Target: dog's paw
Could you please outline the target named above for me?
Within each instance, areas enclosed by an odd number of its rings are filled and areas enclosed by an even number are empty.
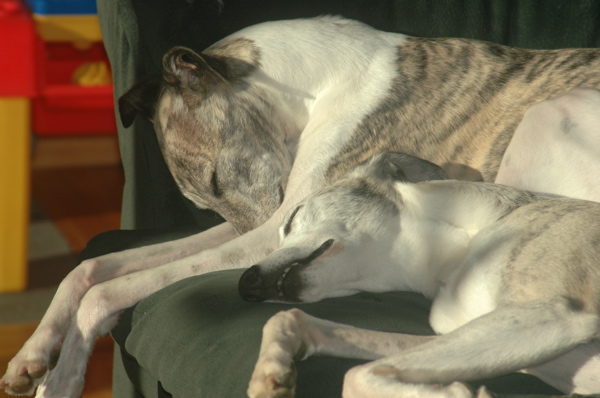
[[[42,362],[38,361],[17,361],[18,365],[14,365],[13,362],[10,363],[6,373],[0,381],[0,389],[4,389],[7,394],[14,395],[32,395],[35,388],[41,379],[48,372],[48,366]]]
[[[279,366],[275,369],[271,368],[264,372],[256,368],[249,385],[247,392],[250,398],[293,398],[295,385],[296,383],[297,373],[293,362],[289,368],[283,369]]]
[[[5,374],[0,381],[0,390],[4,389],[6,393],[12,395],[32,395],[37,385],[39,385],[48,372],[56,365],[60,351],[60,343],[52,349],[47,359],[36,358],[29,355],[22,349],[9,363]]]

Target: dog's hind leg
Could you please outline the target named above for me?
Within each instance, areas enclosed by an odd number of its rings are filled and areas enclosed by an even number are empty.
[[[292,390],[294,381],[293,370],[293,358],[319,354],[366,359],[383,358],[351,370],[345,380],[345,397],[466,396],[468,388],[453,381],[470,381],[513,372],[549,361],[594,338],[600,329],[599,316],[573,311],[567,299],[557,299],[551,302],[531,302],[498,309],[474,320],[446,335],[431,337],[375,332],[341,325],[313,318],[296,311],[277,316],[265,326],[260,354],[249,388],[250,397],[273,397],[277,395],[268,391]]]
[[[293,397],[296,375],[294,361],[314,355],[326,355],[371,360],[399,353],[429,342],[439,337],[382,332],[362,329],[313,317],[296,308],[278,313],[269,320],[263,330],[263,338],[258,359],[248,389],[248,397],[255,398]],[[470,398],[475,395],[467,386],[459,382],[446,386],[434,386],[422,384],[404,384],[397,381],[376,380],[380,375],[363,374],[360,378],[353,377],[353,373],[361,372],[360,366],[349,371],[346,379],[360,383],[362,387],[355,386],[345,393],[344,397],[366,397],[389,398],[408,397]],[[477,398],[489,398],[489,394],[483,386],[477,393]],[[378,385],[376,392],[371,394],[374,384]],[[364,388],[365,395],[358,392]]]
[[[589,343],[581,345],[561,356],[553,360],[536,367],[523,371],[526,373],[534,375],[547,383],[556,385],[559,390],[573,394],[600,397],[600,338]]]
[[[457,380],[466,381],[488,378],[536,366],[545,363],[569,352],[581,344],[587,344],[598,336],[600,329],[600,318],[595,314],[585,313],[576,311],[568,299],[560,297],[549,301],[533,301],[502,307],[469,322],[448,334],[397,355],[389,357],[361,366],[355,373],[355,377],[373,378],[375,376],[386,379],[386,383],[394,380],[402,383],[427,384],[447,384]],[[564,384],[546,380],[550,384],[557,388],[564,388]]]
[[[396,353],[434,339],[436,336],[421,336],[381,332],[366,330],[317,318],[297,309],[287,310],[272,316],[264,327],[259,356],[248,389],[248,395],[253,398],[282,397],[292,397],[296,378],[294,361],[318,354],[370,360],[381,358],[392,353]]]
[[[600,90],[578,88],[556,98],[543,101],[529,108],[514,134],[503,157],[495,182],[538,192],[596,201],[600,201],[600,127]]]

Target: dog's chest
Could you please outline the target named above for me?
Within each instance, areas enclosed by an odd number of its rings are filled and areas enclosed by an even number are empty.
[[[474,319],[493,311],[497,306],[497,292],[501,282],[501,276],[497,269],[482,261],[473,267],[457,269],[444,283],[434,301],[430,315],[430,324],[435,331],[440,334],[446,334],[458,328]]]

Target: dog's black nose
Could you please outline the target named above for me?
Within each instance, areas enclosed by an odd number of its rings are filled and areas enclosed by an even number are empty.
[[[266,299],[264,282],[260,275],[259,267],[256,264],[245,271],[240,278],[238,285],[238,291],[240,295],[244,300],[254,302],[262,302]]]
[[[254,265],[246,270],[242,275],[240,279],[240,286],[251,289],[254,288],[259,288],[263,286],[263,281],[259,273],[259,265]]]

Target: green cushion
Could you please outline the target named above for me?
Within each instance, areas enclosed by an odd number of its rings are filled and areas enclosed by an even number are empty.
[[[139,365],[148,370],[160,380],[163,388],[175,397],[243,397],[257,356],[260,343],[262,326],[276,312],[292,307],[284,304],[266,303],[259,304],[244,302],[237,293],[237,282],[242,270],[232,270],[213,273],[180,282],[150,297],[135,307],[131,315],[131,330],[125,341],[125,350],[136,359]],[[428,302],[420,296],[406,293],[390,293],[376,296],[364,294],[351,297],[297,306],[313,315],[356,325],[390,331],[402,330],[414,333],[430,333],[427,323]],[[319,357],[302,362],[298,367],[300,380],[297,397],[339,396],[344,372],[358,361]]]

